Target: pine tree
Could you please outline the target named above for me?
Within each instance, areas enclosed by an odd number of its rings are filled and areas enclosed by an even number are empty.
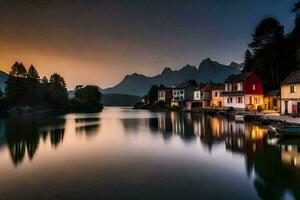
[[[38,73],[36,69],[33,65],[31,65],[28,70],[27,74],[27,78],[33,79],[34,80],[38,80],[40,78]]]

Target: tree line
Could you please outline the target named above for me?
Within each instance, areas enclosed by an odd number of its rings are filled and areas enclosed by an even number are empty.
[[[244,67],[243,72],[255,72],[261,79],[263,83],[265,92],[266,91],[280,88],[280,82],[292,72],[300,69],[300,59],[299,55],[300,45],[300,17],[299,13],[300,5],[300,1],[295,4],[291,12],[296,13],[295,22],[295,27],[292,32],[285,34],[284,27],[277,19],[270,17],[263,19],[256,28],[252,36],[252,41],[248,45],[249,49],[246,50],[244,60]]]
[[[76,87],[75,92],[75,96],[71,99],[69,99],[65,81],[61,75],[57,73],[52,74],[49,79],[45,76],[41,78],[36,68],[32,65],[27,70],[23,63],[16,62],[16,63],[12,65],[6,85],[5,91],[0,91],[0,109],[3,111],[15,111],[17,112],[26,109],[29,111],[37,111],[45,110],[43,111],[64,112],[96,112],[102,110],[102,104],[100,103],[101,97],[101,93],[97,86],[89,85],[84,87],[80,86]]]

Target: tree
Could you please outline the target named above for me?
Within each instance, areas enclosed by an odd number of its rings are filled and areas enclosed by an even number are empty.
[[[31,65],[28,70],[27,74],[27,78],[29,78],[33,80],[38,80],[40,78],[38,73],[36,69],[33,65]]]
[[[0,99],[2,99],[4,94],[3,93],[0,87]]]
[[[259,51],[264,49],[265,48],[270,46],[270,45],[282,40],[284,37],[284,27],[275,19],[270,17],[261,21],[259,25],[257,27],[253,35],[252,34],[253,40],[249,45],[249,46],[253,51],[255,53],[259,53]]]
[[[64,78],[60,75],[56,73],[55,73],[51,75],[49,81],[49,82],[52,86],[61,88],[62,89],[66,90],[66,86]]]
[[[300,16],[299,12],[300,8],[300,1],[298,1],[298,2],[294,4],[294,6],[292,10],[292,12],[296,13],[295,23],[296,27],[294,28],[299,29],[300,27]]]
[[[94,103],[96,103],[100,102],[101,98],[102,95],[97,86],[92,85],[88,85],[84,87],[76,87],[75,92],[75,98],[82,100],[87,101]]]
[[[188,83],[194,86],[197,86],[198,84],[196,80],[192,79],[188,80]]]
[[[266,90],[274,89],[278,89],[280,87],[281,73],[284,67],[281,62],[282,62],[281,56],[282,50],[282,45],[284,38],[284,28],[276,19],[272,18],[267,18],[262,20],[255,30],[254,34],[252,35],[253,41],[248,45],[254,53],[253,58],[253,66],[252,71],[254,71],[262,80]],[[270,74],[270,76],[266,76],[266,74]]]
[[[27,73],[27,71],[24,65],[22,64],[24,63],[20,63],[16,62],[15,63],[11,68],[10,75],[13,76],[21,77],[25,77]]]
[[[101,93],[99,90],[98,86],[90,85],[84,87],[81,85],[77,86],[76,85],[75,93],[75,97],[69,101],[70,106],[70,110],[74,112],[98,112],[102,110],[103,108],[102,104],[100,102],[102,94]]]
[[[244,67],[242,71],[243,73],[246,72],[251,72],[252,70],[253,58],[252,54],[248,48],[245,53],[244,60]]]
[[[150,102],[152,103],[157,100],[158,100],[158,86],[156,85],[152,85],[148,92],[147,96],[148,96]]]
[[[46,76],[45,75],[42,79],[42,83],[44,84],[48,84],[48,80]]]

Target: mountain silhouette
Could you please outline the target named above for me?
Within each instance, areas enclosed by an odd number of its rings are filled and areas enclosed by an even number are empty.
[[[166,86],[172,86],[180,83],[184,81],[189,79],[193,79],[200,83],[206,83],[210,81],[215,82],[223,82],[229,75],[239,73],[243,65],[233,62],[229,65],[224,65],[210,59],[211,58],[206,58],[199,64],[198,68],[194,66],[190,65],[185,65],[179,70],[173,70],[168,67],[164,68],[162,72],[156,76],[150,77],[140,74],[135,73],[130,75],[126,75],[122,81],[118,84],[113,87],[104,89],[103,88],[102,92],[108,94],[127,94],[131,95],[142,96],[147,93],[151,85],[158,85],[163,84]]]
[[[8,74],[4,73],[6,72],[0,71],[0,88],[3,93],[6,87],[6,82],[8,78]]]

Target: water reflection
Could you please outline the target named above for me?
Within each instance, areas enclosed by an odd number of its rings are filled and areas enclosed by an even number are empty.
[[[75,172],[68,168],[61,174],[67,174],[60,181],[64,181],[72,187],[82,189],[80,183],[89,183],[89,188],[93,188],[93,192],[97,193],[100,184],[97,180],[105,180],[102,184],[106,186],[117,184],[120,176],[120,183],[136,192],[135,187],[142,187],[147,193],[148,180],[154,180],[153,185],[158,184],[168,191],[178,190],[185,179],[188,185],[199,185],[199,187],[187,189],[191,196],[198,193],[207,184],[215,185],[211,190],[225,194],[229,191],[220,190],[217,186],[225,187],[232,177],[237,178],[243,185],[242,191],[235,191],[238,197],[242,196],[245,191],[249,194],[255,193],[257,198],[266,199],[283,199],[288,195],[300,200],[300,140],[281,140],[273,146],[268,143],[267,129],[257,124],[249,123],[237,123],[224,117],[214,116],[205,116],[200,114],[168,112],[164,113],[153,113],[145,111],[133,111],[129,109],[120,111],[115,110],[97,115],[70,115],[54,118],[13,118],[0,121],[0,149],[7,149],[11,160],[14,165],[19,166],[28,158],[31,164],[38,162],[41,158],[40,154],[36,157],[37,151],[45,150],[45,146],[55,149],[62,149],[67,151],[54,151],[58,154],[62,154],[60,162],[52,161],[50,169],[59,170],[55,166],[64,167],[59,163],[73,156],[68,162],[77,164]],[[100,137],[90,137],[92,142],[88,145],[80,139],[82,135]],[[190,148],[182,148],[178,145],[183,143]],[[230,168],[237,171],[236,174],[231,174]],[[49,154],[44,154],[43,159],[47,160]],[[68,182],[68,178],[79,181]],[[149,191],[155,190],[154,187],[149,189]],[[203,194],[211,197],[211,194]],[[190,150],[180,154],[187,149]],[[186,155],[187,152],[193,155]],[[193,158],[193,162],[188,161]],[[159,190],[160,195],[163,190]],[[184,194],[188,193],[184,189]],[[212,171],[210,175],[210,166]],[[204,175],[200,173],[209,173]]]
[[[1,138],[2,140],[1,144],[7,144],[10,154],[12,162],[16,165],[20,164],[25,157],[27,151],[28,160],[32,160],[38,148],[41,137],[45,141],[49,134],[51,143],[55,148],[58,144],[62,142],[63,138],[64,130],[64,125],[65,121],[63,118],[51,119],[41,119],[37,120],[33,118],[17,118],[15,117],[1,122],[1,134],[5,137]],[[52,124],[50,127],[47,125]]]
[[[82,118],[76,118],[75,120],[76,126],[75,130],[77,134],[84,134],[89,137],[92,136],[96,135],[99,131],[100,125],[100,118],[98,117],[86,117]]]
[[[170,113],[158,118],[157,125],[163,136],[167,135],[169,140],[172,136],[179,135],[184,141],[188,141],[192,138],[198,137],[203,145],[207,147],[209,151],[213,151],[214,146],[224,142],[226,150],[234,154],[240,155],[245,158],[245,166],[247,175],[253,183],[259,197],[263,199],[284,199],[288,193],[296,199],[300,199],[300,140],[296,141],[282,141],[278,145],[272,146],[267,144],[267,129],[256,124],[248,123],[237,123],[221,117],[217,117],[179,113]]]

